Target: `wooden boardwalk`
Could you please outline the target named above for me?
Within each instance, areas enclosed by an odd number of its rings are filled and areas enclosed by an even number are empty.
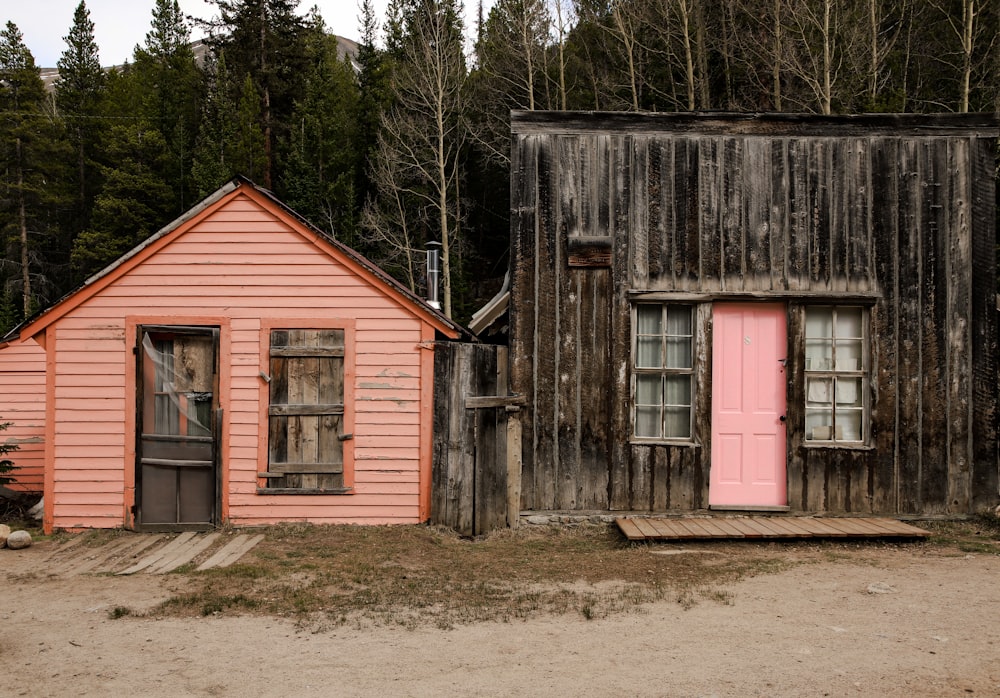
[[[236,562],[264,538],[263,534],[252,535],[247,533],[230,534],[185,532],[178,535],[129,533],[100,545],[87,545],[84,533],[58,545],[42,562],[41,571],[48,576],[72,576],[85,573],[127,575],[143,572],[149,574],[164,574],[187,564],[196,564],[198,571],[216,567],[226,567]]]
[[[786,516],[774,517],[755,516],[751,517],[623,517],[616,519],[617,526],[629,540],[651,540],[764,539],[849,538],[927,538],[931,533],[917,527],[889,518],[826,518]]]

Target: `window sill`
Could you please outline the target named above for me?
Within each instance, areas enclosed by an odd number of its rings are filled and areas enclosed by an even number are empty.
[[[262,488],[258,487],[256,491],[257,495],[339,495],[354,494],[353,488],[329,488],[325,489],[317,488]]]
[[[865,451],[874,451],[876,447],[872,444],[828,441],[806,441],[804,440],[802,444],[804,448],[811,449],[833,449],[842,450]]]
[[[677,447],[700,448],[701,444],[697,442],[689,440],[665,439],[642,439],[633,437],[629,442],[630,446],[664,446]]]

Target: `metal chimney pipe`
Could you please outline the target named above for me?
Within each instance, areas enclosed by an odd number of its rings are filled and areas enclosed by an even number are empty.
[[[427,303],[433,308],[437,310],[441,310],[441,304],[439,298],[439,282],[441,273],[440,256],[442,245],[440,242],[432,241],[426,244],[426,283]]]

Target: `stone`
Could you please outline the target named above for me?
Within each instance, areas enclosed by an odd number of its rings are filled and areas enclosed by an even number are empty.
[[[897,589],[883,582],[871,583],[867,588],[867,594],[886,594],[895,593]]]
[[[28,510],[28,515],[36,520],[40,520],[43,518],[44,510],[44,498],[41,498],[35,505]]]
[[[0,524],[0,548],[3,548],[11,532],[10,527],[4,524]]]
[[[11,549],[21,549],[29,547],[32,543],[32,539],[29,533],[23,530],[12,532],[7,539],[7,547]]]

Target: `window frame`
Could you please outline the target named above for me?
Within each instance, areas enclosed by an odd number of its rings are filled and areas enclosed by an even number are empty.
[[[355,418],[354,397],[355,369],[355,324],[353,320],[333,319],[280,318],[263,320],[260,329],[259,389],[260,401],[260,431],[258,441],[258,466],[256,491],[258,495],[345,495],[354,493],[355,477],[354,439]],[[283,487],[268,487],[268,481],[276,475],[270,471],[271,443],[271,367],[271,335],[273,331],[289,331],[294,330],[314,331],[339,330],[344,332],[343,363],[343,387],[340,438],[342,449],[342,486],[337,488]]]
[[[630,440],[636,443],[651,444],[659,443],[683,445],[693,445],[695,441],[697,374],[698,315],[696,303],[661,301],[636,301],[631,304],[630,409]],[[667,363],[667,342],[669,338],[688,337],[690,358],[689,365],[685,367],[645,367],[639,365],[639,339],[644,336],[659,336],[661,343],[660,352],[661,364]],[[638,383],[640,376],[660,375],[659,434],[654,436],[637,435],[639,409],[644,406],[651,407],[655,405],[640,405],[638,398]],[[667,411],[669,407],[686,407],[688,416],[687,436],[665,436]],[[688,380],[688,405],[668,403],[664,386],[666,379],[671,376],[686,376]],[[644,335],[639,332],[639,313],[642,306],[659,308],[661,328],[659,335]],[[670,334],[668,326],[668,319],[671,308],[675,311],[682,310],[689,314],[689,334]]]
[[[862,448],[869,447],[871,440],[871,404],[872,400],[871,381],[872,372],[871,363],[871,308],[865,305],[854,303],[807,303],[802,306],[802,393],[801,398],[802,420],[802,442],[807,447]],[[838,382],[841,378],[859,382],[861,404],[859,408],[843,408],[860,412],[860,436],[856,439],[837,438]],[[837,333],[837,312],[845,309],[861,311],[861,337],[839,337]],[[860,352],[861,365],[855,369],[838,368],[837,343],[860,342]],[[810,413],[821,409],[830,410],[832,422],[828,438],[811,438],[808,425]],[[819,310],[830,311],[830,337],[809,338],[808,333],[809,312]],[[830,351],[829,366],[820,368],[811,368],[808,344],[818,340],[829,340]],[[830,380],[829,403],[824,407],[812,407],[808,404],[817,400],[810,400],[810,378]]]

